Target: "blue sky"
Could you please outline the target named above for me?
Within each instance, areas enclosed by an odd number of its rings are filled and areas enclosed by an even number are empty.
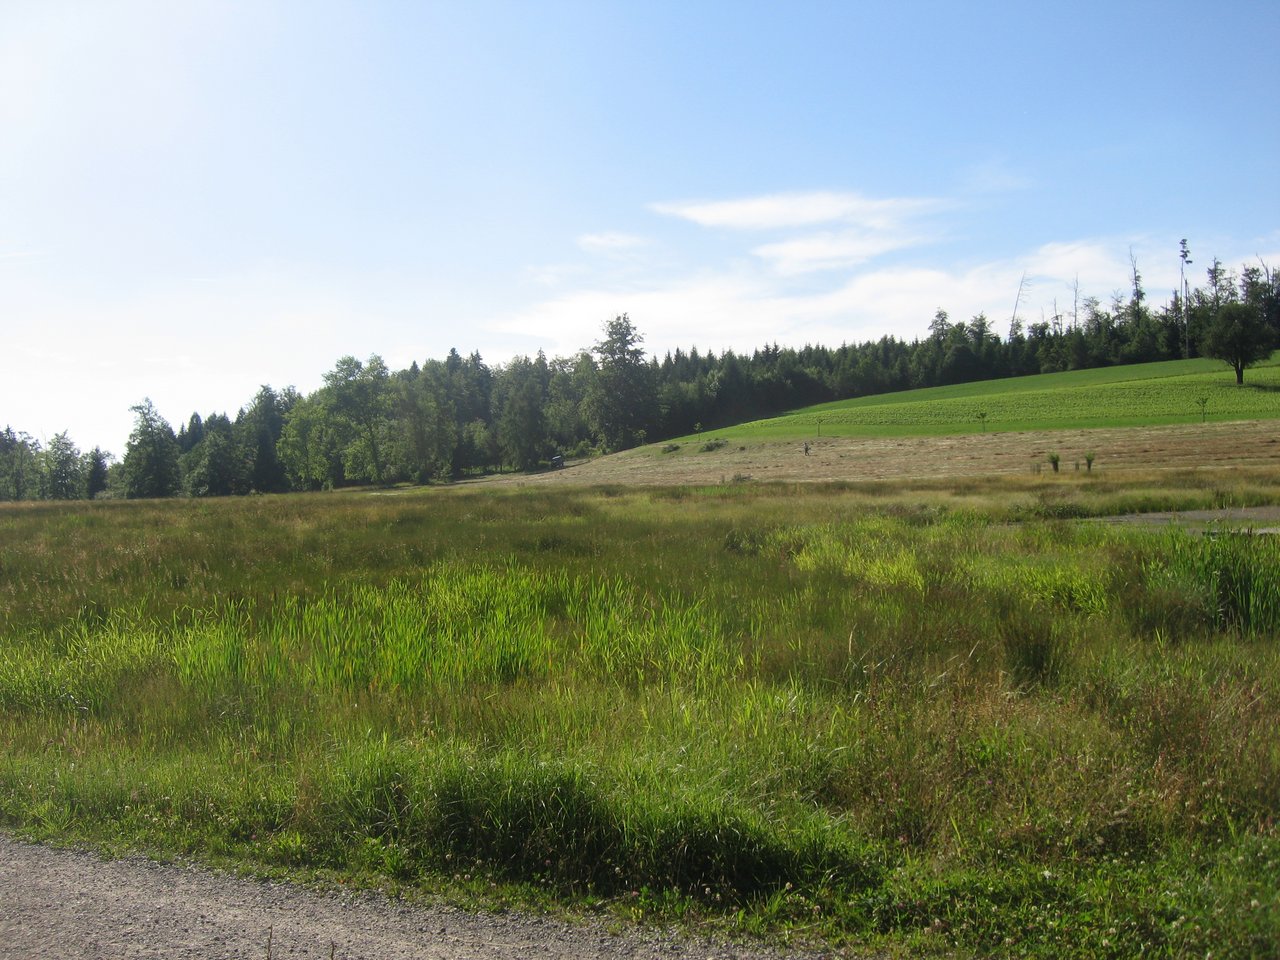
[[[1178,285],[1178,239],[1189,238],[1196,283],[1215,254],[1232,268],[1259,258],[1280,267],[1279,9],[1273,2],[1027,3],[613,2],[272,2],[0,0],[0,424],[122,453],[136,403],[148,395],[175,427],[194,410],[235,412],[264,383],[312,391],[339,356],[379,353],[395,368],[458,348],[496,364],[541,348],[554,357],[590,346],[609,317],[627,311],[655,353],[695,345],[705,350],[921,336],[939,306],[960,320],[984,310],[1003,334],[1025,274],[1024,318],[1071,308],[1074,286],[1105,301],[1128,285],[1131,252],[1157,305]]]

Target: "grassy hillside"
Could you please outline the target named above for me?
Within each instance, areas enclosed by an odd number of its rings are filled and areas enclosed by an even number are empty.
[[[1162,957],[1267,955],[1280,940],[1276,810],[1280,808],[1279,538],[1181,534],[1063,520],[1130,509],[1276,503],[1276,471],[1190,471],[1160,481],[1083,476],[921,484],[418,491],[189,501],[2,506],[0,523],[0,826],[58,840],[85,838],[302,875],[400,885],[494,902],[560,903],[631,919],[704,923],[919,956]]]
[[[778,417],[747,423],[715,432],[736,441],[805,439],[816,436],[869,436],[938,435],[985,431],[1017,431],[1173,424],[1201,421],[1202,413],[1198,400],[1205,399],[1204,418],[1215,421],[1280,418],[1280,357],[1246,372],[1246,384],[1237,388],[1232,372],[1219,361],[1200,359],[1065,372],[892,393],[819,405]],[[987,414],[984,427],[980,414]]]

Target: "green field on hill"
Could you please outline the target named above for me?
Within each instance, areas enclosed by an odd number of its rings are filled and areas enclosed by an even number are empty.
[[[276,875],[444,894],[469,905],[569,908],[615,918],[817,941],[879,956],[1190,957],[1271,955],[1280,939],[1280,752],[1279,537],[1116,527],[1075,518],[1147,509],[1276,504],[1280,477],[1261,469],[1118,478],[1086,476],[886,485],[414,490],[398,496],[353,492],[216,500],[3,505],[0,526],[0,827],[35,837],[184,856]]]
[[[1280,358],[1279,354],[1260,366],[1248,369],[1244,386],[1236,386],[1231,370],[1219,361],[1201,359],[1092,369],[979,382],[863,397],[814,406],[778,417],[751,422],[715,431],[736,441],[805,439],[817,436],[862,436],[937,435],[989,431],[1017,431],[1159,425],[1194,422],[1280,418]]]

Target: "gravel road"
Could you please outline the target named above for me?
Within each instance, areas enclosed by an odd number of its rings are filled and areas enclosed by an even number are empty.
[[[598,926],[574,926],[555,920],[517,914],[474,915],[451,907],[409,905],[372,893],[319,892],[286,884],[242,878],[188,865],[162,864],[141,858],[107,861],[90,852],[42,847],[0,836],[0,959],[5,960],[115,960],[119,958],[317,958],[344,960],[467,960],[474,958],[573,958],[651,958],[657,960],[697,958],[742,958],[776,960],[784,955],[644,932],[611,933]]]

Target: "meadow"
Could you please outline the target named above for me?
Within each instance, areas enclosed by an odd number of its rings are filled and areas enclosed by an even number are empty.
[[[520,904],[833,945],[850,953],[1111,957],[1264,956],[1280,941],[1280,581],[1280,538],[1112,525],[1088,519],[1132,510],[1276,504],[1280,479],[1272,469],[879,483],[421,490],[192,501],[7,505],[0,515],[0,827],[40,838],[184,856],[297,878],[438,893],[474,905]]]
[[[1205,359],[1154,363],[1036,375],[876,395],[814,406],[781,416],[735,426],[722,432],[737,442],[829,436],[923,436],[962,433],[1146,426],[1280,417],[1280,359],[1280,355],[1247,371],[1245,384],[1238,387],[1230,370],[1221,362]],[[690,435],[675,442],[690,443],[698,438]]]

